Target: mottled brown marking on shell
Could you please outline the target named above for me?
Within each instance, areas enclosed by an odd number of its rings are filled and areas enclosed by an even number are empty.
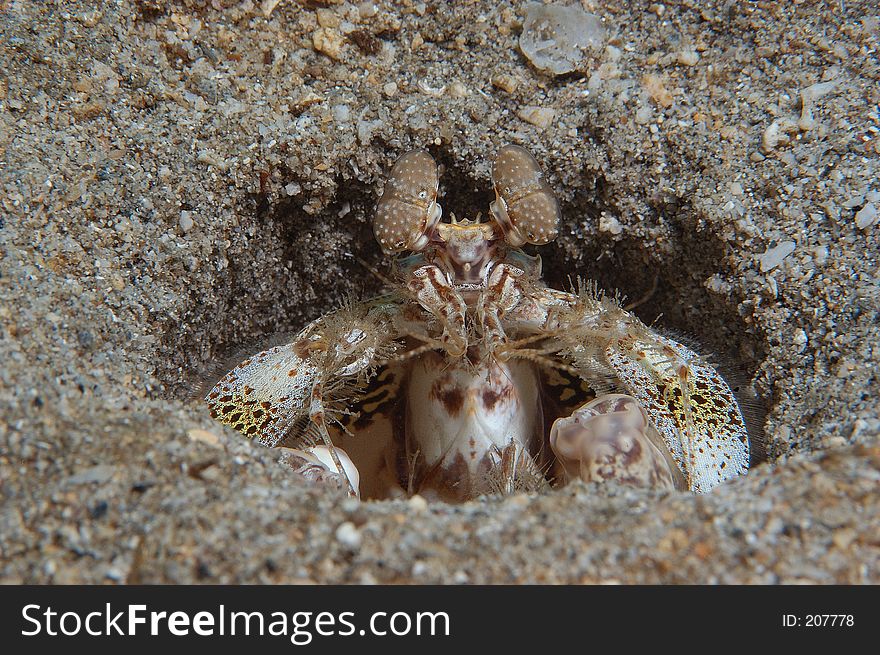
[[[504,385],[498,390],[487,388],[483,390],[481,395],[482,399],[483,407],[487,410],[491,412],[500,401],[508,401],[513,394],[514,387],[511,385]]]
[[[461,411],[464,404],[465,396],[463,389],[458,385],[452,383],[450,376],[444,375],[433,383],[431,389],[430,396],[442,405],[448,414],[453,417],[457,416]]]

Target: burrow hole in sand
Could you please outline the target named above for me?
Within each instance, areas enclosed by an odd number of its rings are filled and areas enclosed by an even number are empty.
[[[177,398],[208,387],[245,356],[284,341],[309,321],[340,306],[346,298],[364,299],[381,293],[384,283],[367,268],[388,273],[388,262],[373,239],[370,221],[377,197],[375,187],[349,179],[340,179],[333,200],[315,216],[304,211],[305,194],[272,203],[258,193],[242,199],[244,216],[251,216],[258,246],[229,251],[229,265],[215,287],[217,302],[213,307],[194,306],[178,328],[166,334],[162,348],[167,355],[157,369],[168,396]],[[752,439],[752,466],[767,457],[762,429],[766,409],[749,385],[766,352],[765,339],[744,321],[737,311],[738,300],[708,292],[704,284],[711,275],[726,273],[725,241],[705,229],[697,231],[698,219],[684,199],[656,208],[673,227],[672,245],[659,254],[637,238],[615,240],[598,232],[583,236],[570,226],[585,222],[594,225],[600,212],[613,206],[613,199],[605,197],[602,178],[585,171],[583,189],[571,202],[562,202],[563,235],[557,242],[532,250],[542,256],[545,281],[554,288],[568,289],[576,276],[596,281],[601,289],[641,301],[633,311],[641,320],[694,347],[717,366],[741,399]],[[485,217],[493,195],[490,181],[461,168],[444,149],[433,150],[441,170],[440,202],[447,217],[472,218],[479,212]]]

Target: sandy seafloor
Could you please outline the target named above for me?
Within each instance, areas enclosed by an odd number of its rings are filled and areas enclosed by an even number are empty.
[[[880,581],[880,459],[878,405],[878,155],[880,144],[877,5],[872,2],[583,2],[606,26],[606,46],[584,58],[576,72],[554,78],[532,68],[518,47],[525,2],[382,2],[370,3],[117,0],[108,3],[1,1],[0,16],[0,580],[10,583],[371,582],[874,583]],[[579,274],[636,299],[658,284],[638,316],[701,343],[712,359],[760,397],[753,413],[766,435],[767,461],[703,496],[580,484],[546,494],[491,498],[459,506],[409,501],[362,503],[302,483],[267,450],[214,423],[189,391],[212,362],[237,348],[253,349],[354,297],[374,295],[382,285],[358,260],[385,267],[368,223],[386,170],[403,150],[427,146],[444,168],[441,204],[461,217],[487,209],[491,155],[505,142],[523,143],[543,163],[565,216],[559,240],[541,249],[549,282],[560,287]]]

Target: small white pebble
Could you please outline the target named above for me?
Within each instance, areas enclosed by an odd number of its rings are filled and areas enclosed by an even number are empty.
[[[699,55],[696,51],[692,50],[685,50],[680,52],[679,51],[677,58],[679,63],[685,66],[693,66],[697,63],[699,59]]]
[[[335,531],[335,537],[342,545],[351,550],[358,550],[362,543],[362,535],[352,522],[346,521],[341,524]]]
[[[394,82],[388,82],[383,87],[383,93],[389,98],[393,97],[397,94],[398,90],[398,85]]]
[[[636,112],[634,119],[636,123],[640,125],[644,125],[650,122],[653,115],[653,111],[651,107],[647,104],[643,104]]]
[[[855,218],[856,226],[860,229],[864,229],[871,226],[876,222],[878,215],[878,210],[872,203],[868,203],[856,213]]]
[[[376,4],[371,0],[367,0],[357,5],[358,14],[361,19],[370,18],[376,15],[378,8]]]
[[[180,212],[179,223],[179,227],[184,233],[188,233],[194,226],[194,221],[192,217],[192,211],[183,210]]]
[[[378,119],[374,121],[368,121],[364,120],[358,121],[356,128],[359,142],[363,145],[368,145],[371,141],[375,131],[384,125],[382,121]]]
[[[355,498],[350,497],[343,500],[340,506],[343,512],[350,514],[360,509],[361,504],[359,500]]]
[[[762,135],[762,142],[761,147],[764,153],[769,153],[775,149],[778,145],[788,143],[790,140],[789,134],[798,131],[797,125],[793,120],[786,118],[774,120],[764,131]]]
[[[299,194],[302,190],[301,186],[295,182],[289,182],[284,188],[285,193],[289,196],[293,196]]]
[[[461,82],[456,80],[452,82],[449,86],[448,93],[451,98],[463,98],[469,95],[469,91],[466,85]]]
[[[417,494],[409,499],[408,503],[411,509],[417,512],[424,512],[427,508],[428,504],[425,498]]]
[[[788,256],[795,250],[796,244],[792,241],[782,241],[776,246],[767,250],[758,256],[760,268],[761,272],[767,272],[777,267]]]
[[[343,104],[333,106],[333,111],[334,119],[339,123],[347,123],[350,119],[350,110],[349,105]]]
[[[599,220],[599,230],[602,232],[606,232],[614,235],[618,235],[622,233],[623,229],[620,223],[615,217],[604,212],[601,213]]]
[[[542,129],[545,129],[551,125],[555,117],[556,111],[551,108],[532,106],[524,106],[517,110],[516,114],[522,120]]]
[[[193,441],[211,446],[217,448],[221,448],[220,440],[218,436],[212,432],[197,428],[194,428],[187,431],[187,436]]]
[[[722,277],[717,274],[714,274],[707,279],[704,285],[709,291],[719,294],[729,292],[731,288],[731,284],[725,281]]]

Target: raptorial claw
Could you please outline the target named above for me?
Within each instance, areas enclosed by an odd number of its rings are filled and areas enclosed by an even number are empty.
[[[550,430],[550,444],[562,469],[561,476],[565,482],[579,478],[587,482],[602,482],[611,481],[644,488],[686,489],[687,485],[674,464],[663,453],[662,442],[635,398],[621,394],[609,394],[598,398],[578,408],[570,417],[557,419]]]
[[[335,446],[336,453],[343,467],[343,473],[334,465],[332,454],[327,446],[321,445],[302,449],[280,448],[283,452],[279,461],[287,465],[310,482],[322,484],[334,484],[345,491],[349,490],[349,483],[358,498],[360,496],[359,486],[360,482],[358,469],[345,451]]]

